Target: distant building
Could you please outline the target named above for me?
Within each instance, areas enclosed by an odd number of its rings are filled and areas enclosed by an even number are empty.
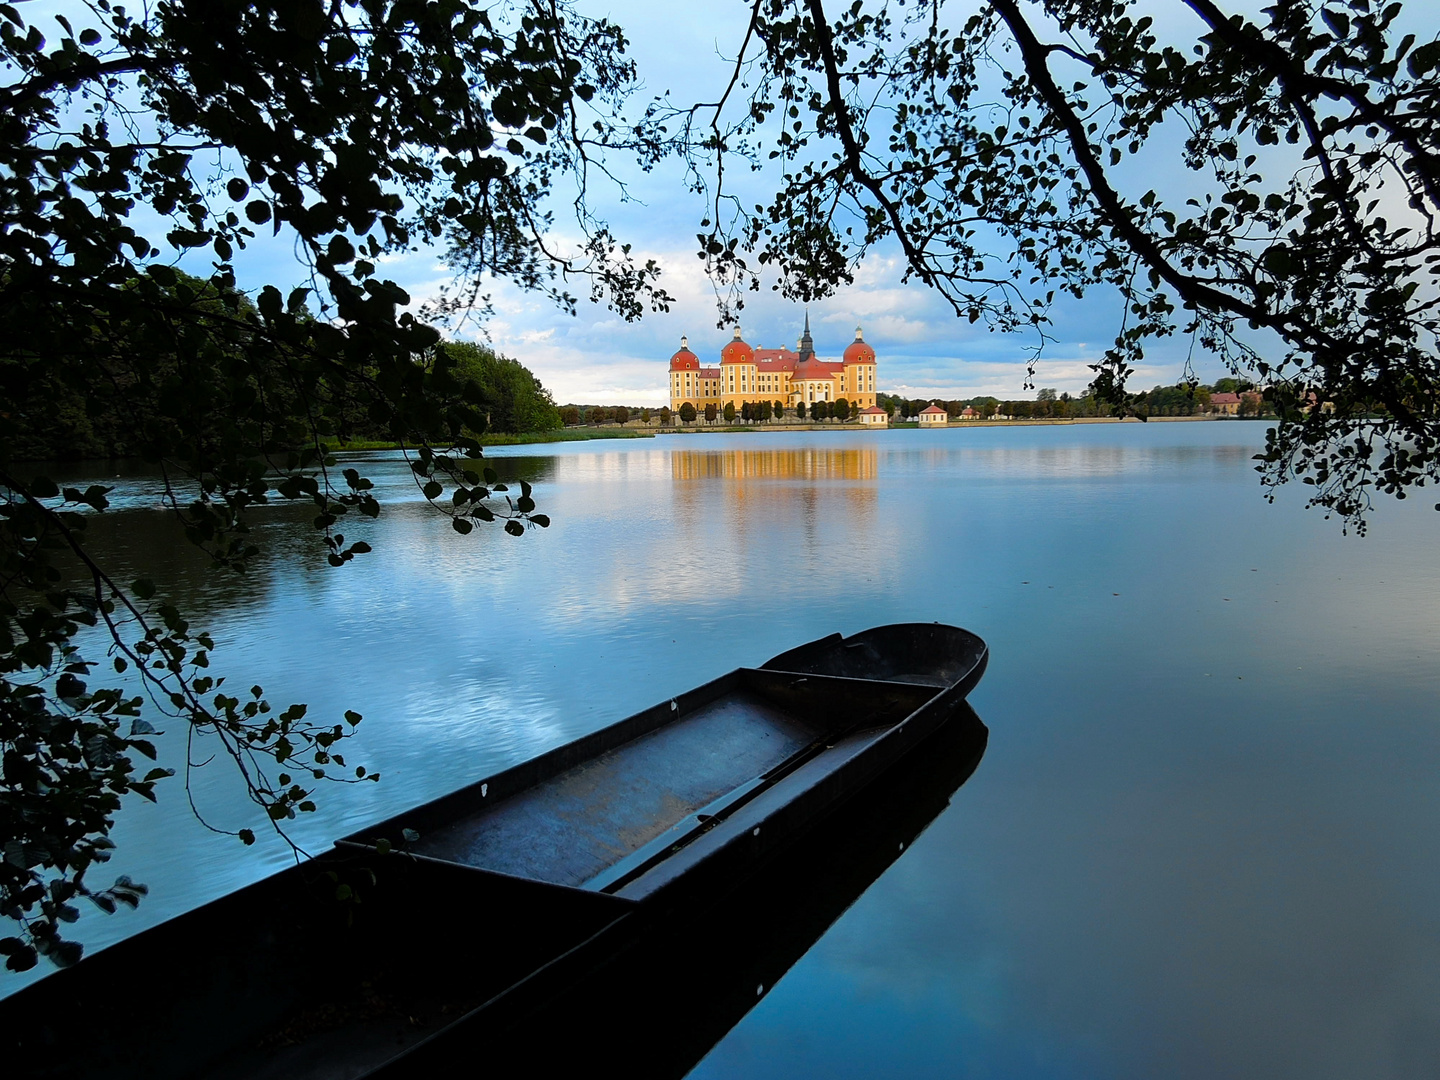
[[[961,412],[959,418],[963,420],[976,420],[981,418],[979,412],[970,406],[966,406]]]
[[[839,362],[821,361],[815,354],[807,316],[796,350],[754,348],[742,340],[740,327],[734,329],[734,339],[721,350],[719,367],[702,367],[698,356],[688,349],[688,338],[682,338],[680,350],[670,360],[670,406],[674,411],[687,402],[699,409],[713,403],[719,410],[732,403],[738,411],[745,402],[779,402],[788,410],[803,402],[808,408],[817,401],[833,402],[841,397],[864,408],[876,405],[876,356],[873,348],[865,341],[860,327]]]
[[[1209,405],[1211,411],[1226,415],[1237,415],[1241,400],[1239,393],[1229,392],[1211,393]]]
[[[880,427],[888,427],[888,414],[880,407],[872,405],[861,410],[859,416],[860,423],[865,426]]]
[[[1262,397],[1258,392],[1248,391],[1244,393],[1224,392],[1212,393],[1210,397],[1209,411],[1226,415],[1238,415],[1242,404],[1246,405],[1252,412],[1258,414]]]
[[[948,415],[945,409],[935,405],[930,405],[919,413],[918,418],[921,427],[944,426],[948,424]]]

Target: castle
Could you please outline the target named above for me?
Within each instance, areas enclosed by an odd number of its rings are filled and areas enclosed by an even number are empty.
[[[681,348],[670,359],[670,408],[675,411],[688,402],[699,411],[712,404],[721,409],[732,403],[737,410],[746,402],[781,402],[788,410],[803,402],[808,407],[818,401],[833,402],[840,397],[864,407],[876,405],[876,355],[859,328],[840,362],[823,362],[815,356],[807,312],[804,329],[797,350],[754,348],[742,340],[739,326],[734,329],[734,339],[722,348],[719,367],[702,367],[699,358],[688,349],[688,338],[681,337]]]

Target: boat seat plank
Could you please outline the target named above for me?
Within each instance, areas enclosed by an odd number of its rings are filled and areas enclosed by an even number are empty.
[[[581,885],[730,790],[782,762],[814,739],[816,731],[784,710],[754,694],[739,689],[667,725],[565,771],[529,789],[423,836],[413,849],[423,855],[503,873],[566,885]]]
[[[641,900],[679,878],[717,849],[766,820],[768,816],[818,785],[823,784],[840,769],[861,755],[883,737],[890,728],[882,726],[856,730],[838,738],[786,776],[778,785],[765,789],[714,830],[703,833],[677,855],[656,864],[637,877],[627,880],[614,894],[630,900]]]

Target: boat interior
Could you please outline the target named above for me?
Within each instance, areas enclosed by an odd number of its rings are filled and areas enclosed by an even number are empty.
[[[410,815],[394,822],[420,834],[406,849],[417,855],[502,874],[595,891],[620,893],[682,845],[717,827],[741,807],[801,769],[811,773],[853,756],[932,698],[933,687],[742,668],[707,687],[708,692],[662,708],[655,727],[570,765],[557,761],[554,771],[505,796],[503,777],[485,784],[465,812],[450,812],[432,828],[404,826]],[[377,833],[355,837],[362,843]]]

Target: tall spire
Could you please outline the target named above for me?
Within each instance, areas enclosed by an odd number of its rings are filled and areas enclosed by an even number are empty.
[[[799,343],[799,361],[804,361],[814,356],[813,341],[810,329],[807,304],[806,310],[804,330]]]

